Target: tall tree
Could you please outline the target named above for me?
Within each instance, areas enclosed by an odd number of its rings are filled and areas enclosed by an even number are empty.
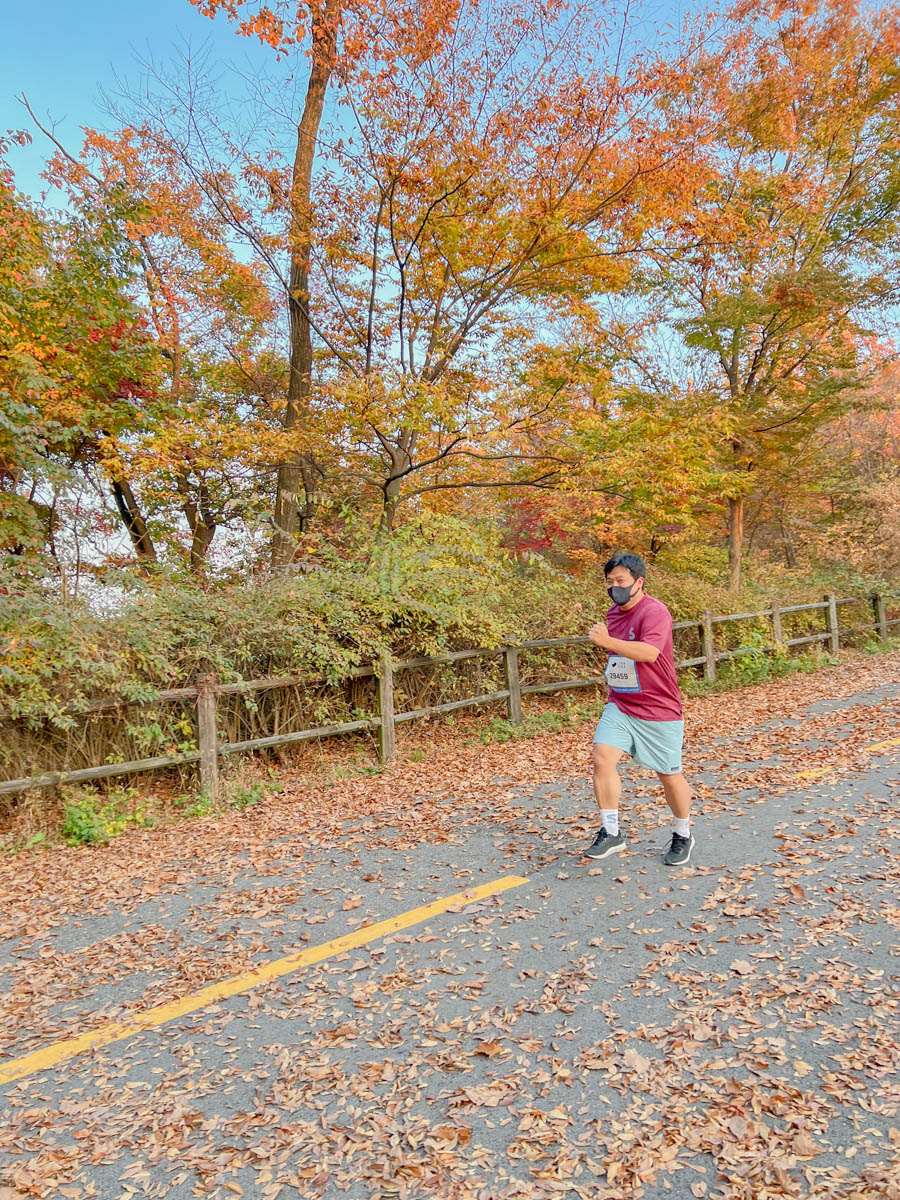
[[[289,380],[282,427],[289,432],[309,414],[312,385],[313,355],[310,284],[310,264],[313,234],[312,184],[318,134],[330,81],[336,65],[342,14],[342,0],[325,0],[324,4],[309,6],[311,51],[309,75],[304,106],[299,124],[291,177],[289,229],[290,269],[287,295],[290,333]],[[274,510],[273,565],[279,567],[292,560],[298,531],[315,510],[316,483],[321,469],[311,454],[294,452],[278,465]],[[293,37],[300,35],[299,19],[294,26]]]
[[[347,80],[372,63],[390,63],[406,52],[428,58],[430,47],[452,23],[456,7],[441,0],[414,3],[398,0],[327,0],[292,3],[288,0],[265,6],[256,0],[191,0],[208,17],[224,11],[243,35],[258,37],[283,55],[305,50],[309,63],[303,109],[298,123],[287,200],[287,234],[289,262],[286,284],[290,337],[290,370],[282,426],[288,436],[310,419],[313,361],[313,333],[316,326],[310,284],[311,256],[315,235],[312,197],[313,173],[320,127],[331,81],[338,74]],[[294,554],[297,536],[314,512],[323,469],[310,450],[290,450],[278,465],[274,511],[273,566],[283,567]]]
[[[821,428],[854,402],[865,379],[879,364],[867,326],[895,297],[900,179],[896,132],[900,111],[900,19],[894,6],[873,11],[853,0],[831,0],[812,6],[801,0],[774,0],[736,10],[745,27],[727,72],[700,81],[719,116],[717,133],[706,159],[708,182],[688,211],[661,233],[655,253],[658,289],[693,355],[702,386],[716,390],[728,418],[729,483],[724,497],[728,510],[730,587],[739,588],[745,523],[745,497],[754,491],[766,461],[789,459],[815,428]]]
[[[138,556],[150,560],[156,552],[128,481],[109,468],[104,452],[109,440],[123,430],[139,430],[145,420],[141,391],[153,382],[153,365],[150,341],[140,313],[128,292],[136,266],[130,247],[104,209],[84,208],[64,216],[43,210],[17,192],[11,170],[3,163],[0,143],[0,491],[3,503],[1,540],[8,551],[39,550],[52,541],[57,500],[69,485],[74,470],[88,463],[100,463]]]
[[[259,506],[252,494],[261,484],[275,451],[275,404],[256,387],[257,362],[273,316],[273,304],[258,263],[239,261],[228,241],[229,227],[183,164],[177,150],[148,128],[126,128],[114,136],[88,131],[78,158],[60,146],[48,169],[49,179],[68,191],[73,206],[102,208],[133,250],[135,266],[132,294],[143,307],[159,360],[154,420],[120,438],[108,437],[104,447],[107,467],[142,483],[144,503],[152,507],[159,532],[170,548],[180,547],[183,521],[187,528],[185,556],[192,571],[202,570],[217,529]],[[130,533],[137,512],[133,489],[118,485],[114,490],[118,509]],[[246,479],[248,470],[261,478]]]

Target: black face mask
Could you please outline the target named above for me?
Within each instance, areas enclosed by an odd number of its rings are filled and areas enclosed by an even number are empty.
[[[614,604],[621,607],[627,604],[632,597],[632,589],[636,586],[637,580],[629,587],[612,586],[607,588],[607,592]]]

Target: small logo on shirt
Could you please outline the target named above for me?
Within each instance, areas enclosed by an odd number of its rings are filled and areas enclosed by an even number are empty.
[[[628,634],[629,640],[634,640],[635,638],[635,632],[633,627],[631,627]]]

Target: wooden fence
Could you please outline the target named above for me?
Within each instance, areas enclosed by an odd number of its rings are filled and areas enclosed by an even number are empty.
[[[588,636],[534,640],[492,649],[465,649],[430,658],[417,658],[395,662],[386,654],[379,661],[352,670],[343,678],[378,678],[378,716],[221,745],[217,733],[217,699],[221,697],[276,688],[303,687],[326,682],[321,677],[294,675],[221,684],[212,673],[198,675],[195,686],[159,691],[153,698],[131,701],[120,698],[96,699],[76,709],[78,715],[148,705],[166,701],[197,700],[197,751],[117,763],[0,782],[0,794],[66,783],[84,782],[199,762],[201,787],[211,797],[218,792],[219,759],[224,756],[365,730],[377,730],[381,762],[394,757],[397,724],[479,705],[505,701],[510,723],[523,724],[523,696],[603,685],[602,675],[522,686],[519,675],[519,653],[533,650],[592,645]],[[839,651],[841,635],[874,634],[887,643],[889,627],[900,624],[900,618],[888,619],[885,597],[869,596],[874,618],[869,624],[850,629],[839,627],[838,610],[842,606],[861,602],[859,597],[838,599],[833,593],[817,603],[769,608],[755,612],[721,615],[704,614],[698,620],[675,622],[674,632],[696,628],[703,654],[676,662],[677,669],[703,667],[704,679],[715,681],[718,663],[740,653],[739,649],[716,649],[715,627],[721,623],[770,618],[773,644],[770,650],[827,642],[832,653]],[[505,687],[489,693],[405,712],[394,711],[394,677],[397,672],[491,656],[503,657]],[[815,634],[784,639],[782,622],[785,615],[823,610],[826,629]]]

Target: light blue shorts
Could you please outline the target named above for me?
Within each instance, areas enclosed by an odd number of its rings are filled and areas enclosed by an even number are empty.
[[[613,702],[608,702],[605,706],[593,738],[593,743],[607,745],[624,751],[638,764],[661,774],[679,774],[682,769],[682,756],[684,725],[683,720],[657,721],[640,719],[624,713]]]

